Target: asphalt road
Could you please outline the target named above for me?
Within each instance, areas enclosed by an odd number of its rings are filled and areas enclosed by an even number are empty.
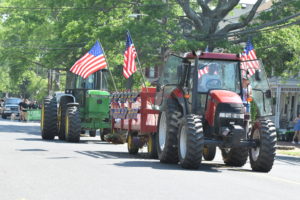
[[[58,140],[50,141],[41,140],[39,129],[39,123],[14,122],[9,120],[0,120],[0,200],[64,200],[129,199],[133,200],[162,199],[186,199],[243,199],[268,200],[283,199],[288,200],[299,199],[300,183],[300,158],[277,155],[272,171],[268,173],[262,173],[252,172],[249,163],[241,168],[226,167],[223,163],[219,151],[215,160],[211,162],[204,162],[199,170],[183,170],[179,165],[163,164],[156,160],[147,158],[145,153],[134,156],[128,154],[126,145],[115,145],[100,141],[98,134],[96,138],[84,137],[79,144],[62,142]]]

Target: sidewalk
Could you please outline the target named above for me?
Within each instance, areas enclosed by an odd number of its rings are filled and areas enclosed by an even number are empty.
[[[300,144],[293,144],[290,142],[288,142],[278,141],[276,147],[276,154],[279,154],[288,155],[300,157]]]
[[[277,149],[288,150],[299,149],[300,151],[300,144],[292,144],[291,142],[277,141],[276,149],[277,147]]]

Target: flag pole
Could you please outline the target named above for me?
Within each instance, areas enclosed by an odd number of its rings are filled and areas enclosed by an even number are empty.
[[[142,76],[143,83],[145,88],[148,90],[146,86],[146,83],[144,75],[142,71],[141,65],[139,59],[137,51],[137,49],[135,46],[136,52],[136,57],[138,64],[140,72]],[[133,44],[134,44],[134,42],[132,38],[129,30],[126,31],[129,33],[129,34]]]
[[[112,79],[113,84],[116,92],[118,92],[117,88],[116,87],[115,80],[114,82],[114,77],[112,75],[111,71],[110,71],[108,62],[106,62],[107,66],[107,68]],[[101,48],[102,48],[105,59],[106,59],[106,57],[104,49],[101,43],[99,41]]]

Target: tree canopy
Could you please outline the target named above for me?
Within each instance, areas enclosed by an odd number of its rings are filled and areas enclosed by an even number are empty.
[[[263,0],[258,0],[247,14],[242,16],[237,23],[228,23],[220,28],[220,24],[226,16],[230,15],[233,9],[238,8],[240,0],[163,0],[159,1],[149,0],[67,0],[63,1],[57,0],[2,0],[0,11],[1,15],[0,46],[1,69],[0,78],[6,82],[0,89],[5,92],[12,92],[25,95],[21,92],[22,85],[26,84],[25,88],[29,96],[39,78],[44,84],[47,78],[47,69],[56,68],[63,68],[67,70],[99,39],[104,49],[110,70],[118,80],[117,84],[119,88],[123,87],[125,80],[121,75],[125,45],[125,34],[127,30],[131,32],[142,66],[147,67],[156,66],[161,64],[170,51],[183,52],[195,49],[204,49],[208,43],[213,47],[221,47],[228,51],[233,50],[241,52],[243,47],[238,43],[245,41],[249,35],[253,37],[259,55],[269,65],[278,66],[277,74],[282,74],[280,65],[286,65],[292,68],[299,67],[299,57],[295,56],[299,51],[299,42],[298,35],[293,36],[292,33],[299,33],[299,27],[293,27],[274,32],[252,32],[247,29],[282,19],[298,12],[299,0],[284,3],[280,1],[274,4],[274,9],[259,14],[260,20],[252,21],[257,15],[257,9]],[[271,55],[275,52],[283,59],[281,61],[272,59]],[[265,50],[262,49],[274,43],[279,45]],[[238,31],[242,32],[233,36],[229,34]],[[278,46],[285,50],[278,52]],[[140,75],[136,74],[134,79],[139,79]],[[288,36],[287,40],[281,39]],[[283,24],[291,22],[283,21]],[[242,31],[247,31],[244,35]],[[27,77],[37,77],[32,79]],[[47,90],[43,89],[43,94]]]

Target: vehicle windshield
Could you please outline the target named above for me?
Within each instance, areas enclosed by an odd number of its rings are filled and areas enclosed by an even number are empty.
[[[85,79],[79,76],[77,77],[76,88],[85,89],[92,89],[108,90],[108,85],[107,83],[108,79],[108,75],[106,70],[101,70],[97,72],[92,74],[88,77]]]
[[[206,93],[211,89],[223,89],[232,91],[239,94],[241,89],[240,76],[238,68],[238,62],[236,61],[212,60],[199,60],[198,69],[198,92],[202,93]]]
[[[6,105],[13,104],[19,104],[21,101],[21,99],[7,99],[5,102]]]

